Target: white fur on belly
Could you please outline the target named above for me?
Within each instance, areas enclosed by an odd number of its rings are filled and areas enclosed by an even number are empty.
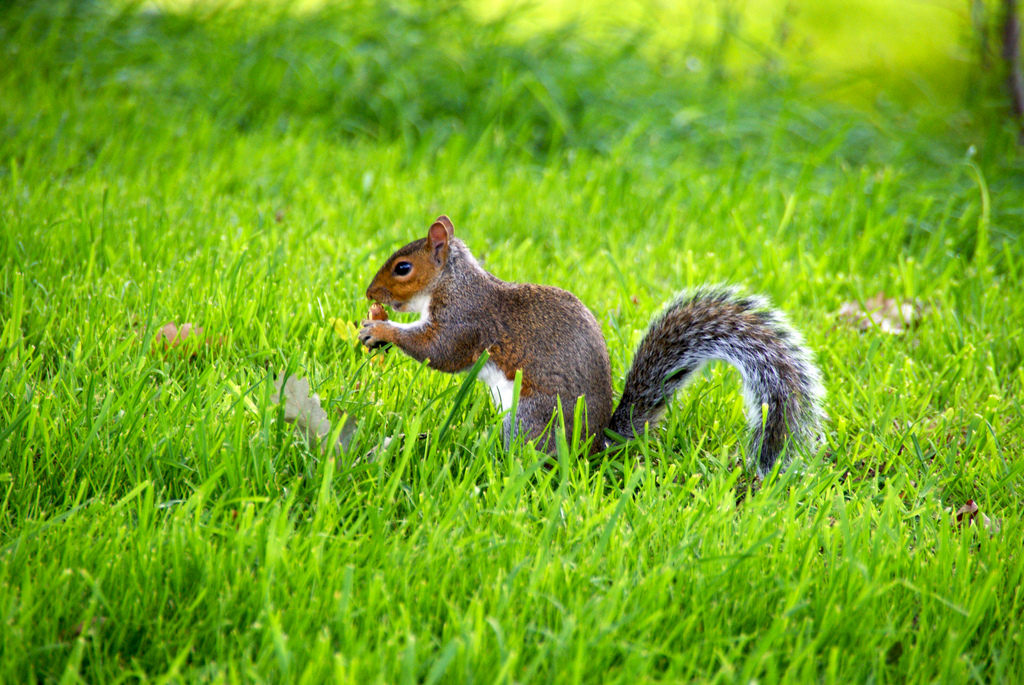
[[[478,375],[478,379],[485,383],[489,388],[494,404],[502,411],[507,411],[512,407],[514,387],[514,381],[507,379],[504,373],[498,368],[494,362],[488,361],[481,369]]]

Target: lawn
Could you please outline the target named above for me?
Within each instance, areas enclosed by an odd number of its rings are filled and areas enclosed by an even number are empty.
[[[526,683],[531,682],[1016,682],[1024,678],[1024,538],[1017,520],[1024,504],[1024,157],[986,90],[963,106],[855,107],[826,100],[774,62],[695,70],[635,33],[596,41],[572,28],[543,28],[527,35],[514,20],[485,21],[464,7],[362,2],[297,11],[275,5],[177,9],[83,1],[6,3],[0,16],[0,682]],[[556,463],[525,446],[501,448],[501,418],[484,387],[421,367],[398,353],[366,353],[354,338],[370,278],[393,249],[423,235],[441,212],[491,273],[571,289],[591,308],[606,333],[617,392],[646,323],[678,290],[723,281],[769,296],[815,349],[828,394],[825,442],[787,471],[758,483],[743,467],[744,420],[738,373],[715,364],[678,396],[660,431],[595,460],[570,447]],[[335,459],[296,436],[271,398],[280,371],[307,377],[337,428],[349,414],[358,426],[347,450]],[[899,334],[839,313],[868,306],[880,295],[906,305],[911,319]],[[171,345],[162,333],[167,323],[192,324],[192,335]],[[688,46],[704,65],[716,66],[715,40]]]

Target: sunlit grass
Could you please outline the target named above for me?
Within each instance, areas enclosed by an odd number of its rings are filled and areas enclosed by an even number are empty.
[[[959,104],[969,86],[974,57],[968,49],[972,28],[968,3],[949,1],[845,0],[838,2],[775,0],[747,0],[743,2],[723,2],[718,0],[603,2],[580,3],[557,0],[524,3],[495,1],[478,3],[484,16],[497,16],[513,7],[523,7],[521,23],[528,27],[550,27],[568,21],[599,35],[638,29],[650,34],[649,50],[660,60],[675,60],[695,69],[727,68],[735,78],[747,79],[766,65],[792,73],[822,97],[872,108],[880,95],[907,105],[952,106]],[[705,61],[705,47],[715,46],[717,61]]]

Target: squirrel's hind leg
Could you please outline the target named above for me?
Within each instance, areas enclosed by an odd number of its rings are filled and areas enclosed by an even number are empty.
[[[553,456],[557,455],[557,441],[555,437],[555,422],[551,419],[555,415],[556,397],[542,394],[534,394],[520,398],[518,407],[506,413],[503,424],[503,433],[505,448],[509,449],[514,441],[520,438],[525,442],[534,442],[537,449]],[[568,429],[571,425],[572,417],[570,414],[566,421]]]
[[[534,442],[535,448],[552,456],[557,456],[558,448],[557,432],[563,430],[568,445],[572,445],[574,433],[577,429],[575,423],[575,408],[571,403],[567,406],[563,399],[561,415],[557,412],[559,396],[535,394],[520,399],[515,417],[511,411],[505,415],[503,426],[503,436],[506,449],[520,436],[526,442]],[[586,440],[588,436],[586,412],[581,413],[582,424],[579,428],[581,440]],[[603,446],[603,442],[598,442],[601,436],[596,436],[590,452],[599,451]]]

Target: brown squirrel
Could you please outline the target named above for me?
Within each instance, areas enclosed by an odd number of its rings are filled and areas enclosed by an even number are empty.
[[[680,296],[654,320],[635,354],[618,408],[613,412],[612,378],[606,344],[596,318],[575,295],[555,287],[504,282],[483,269],[460,239],[455,238],[453,224],[443,215],[430,226],[427,237],[404,246],[387,259],[366,291],[367,298],[402,312],[419,312],[420,320],[406,324],[372,318],[362,321],[359,339],[370,349],[391,343],[411,357],[441,371],[455,373],[469,370],[486,349],[490,357],[477,376],[487,384],[497,407],[511,409],[515,372],[523,371],[516,417],[506,413],[503,426],[506,445],[519,434],[553,455],[556,449],[551,420],[561,400],[567,438],[573,435],[573,408],[578,398],[585,398],[583,438],[591,438],[592,454],[610,446],[605,428],[628,440],[658,422],[672,394],[710,360],[723,360],[737,367],[742,375],[751,437],[748,450],[748,464],[761,478],[771,471],[787,443],[809,444],[818,437],[823,392],[817,369],[797,333],[761,298],[739,296],[733,288],[708,287]]]

